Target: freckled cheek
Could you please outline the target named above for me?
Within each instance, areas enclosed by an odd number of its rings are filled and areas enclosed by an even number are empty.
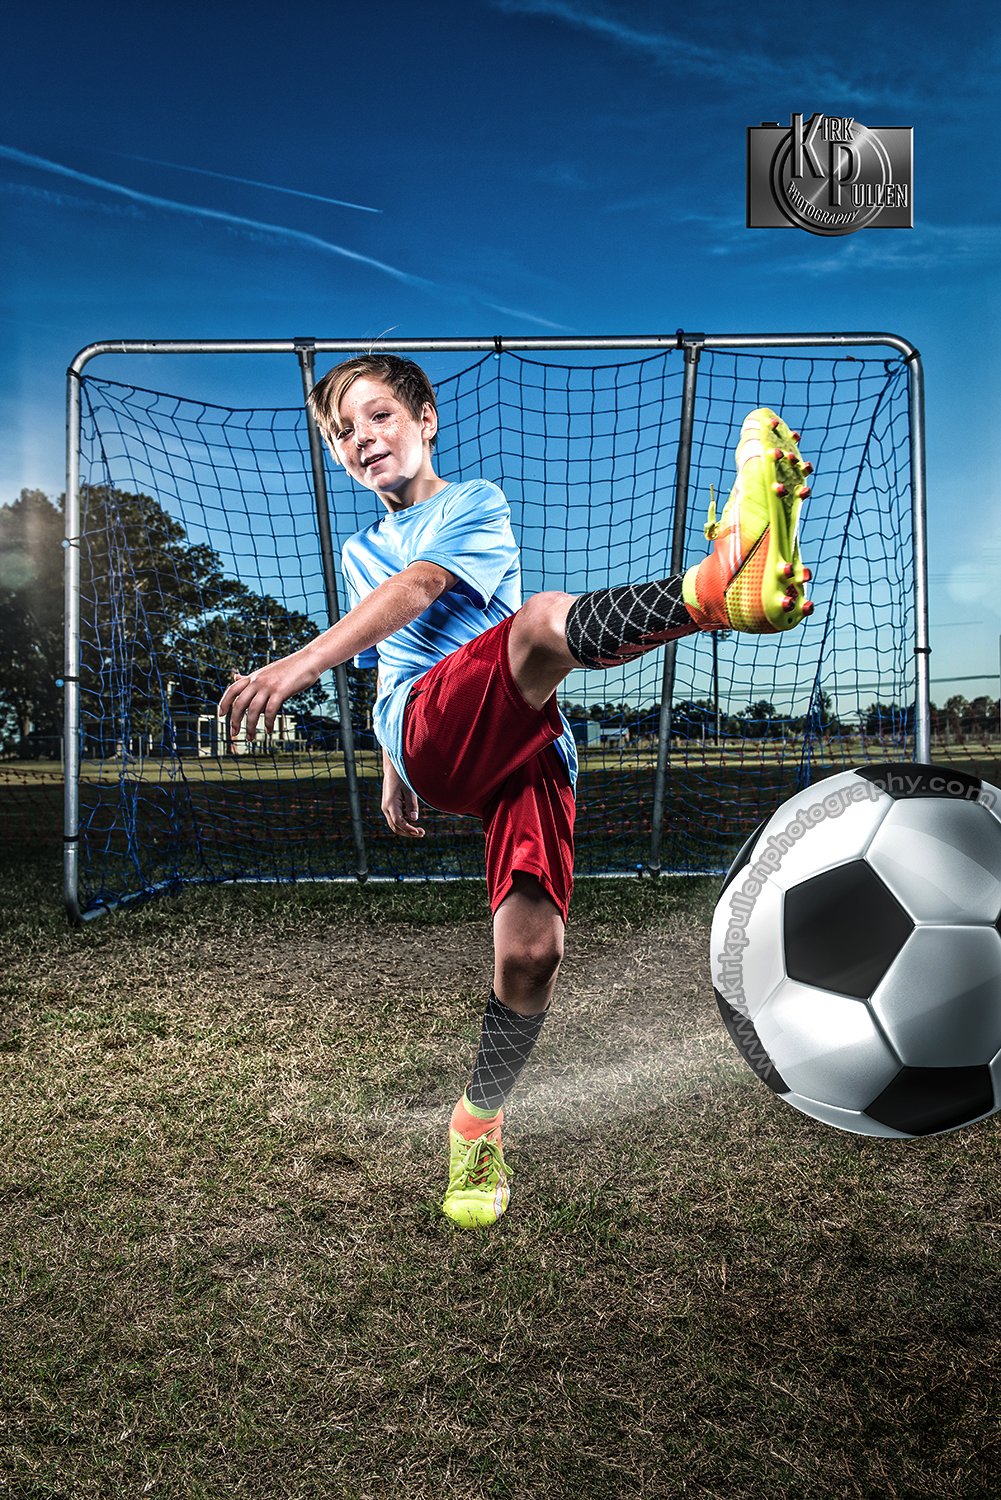
[[[408,430],[401,433],[394,434],[394,440],[397,445],[397,451],[404,453],[410,458],[420,454],[422,446],[420,435]]]

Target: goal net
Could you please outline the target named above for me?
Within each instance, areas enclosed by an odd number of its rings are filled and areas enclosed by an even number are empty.
[[[698,634],[611,671],[574,672],[558,694],[580,749],[577,874],[723,871],[749,830],[800,784],[869,758],[909,758],[913,742],[915,613],[908,376],[902,356],[704,348],[697,363],[690,432],[683,432],[685,361],[680,350],[497,351],[427,358],[441,409],[436,469],[446,478],[488,477],[505,489],[521,548],[524,591],[582,591],[671,573],[677,505],[686,566],[706,554],[703,525],[711,489],[721,510],[734,478],[733,452],[745,412],[763,404],[782,412],[816,469],[800,525],[815,611],[800,629],[777,637]],[[238,409],[86,375],[80,379],[80,524],[78,777],[73,790],[74,895],[83,916],[191,881],[482,877],[482,837],[477,822],[426,811],[424,841],[394,839],[380,815],[381,759],[370,728],[375,674],[348,667],[338,695],[332,673],[288,703],[273,732],[250,745],[216,718],[215,705],[232,676],[287,653],[330,624],[331,587],[340,594],[340,544],[381,513],[379,502],[325,457],[326,503],[333,543],[326,577],[306,414],[293,386],[287,406]]]

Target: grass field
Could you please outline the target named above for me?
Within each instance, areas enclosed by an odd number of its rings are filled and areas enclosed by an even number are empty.
[[[516,1172],[510,1211],[491,1233],[461,1233],[440,1216],[446,1117],[473,1055],[490,963],[482,885],[200,889],[71,931],[60,909],[57,852],[12,842],[3,850],[0,1043],[5,1127],[0,1492],[25,1500],[135,1497],[372,1500],[615,1500],[620,1497],[992,1497],[998,1494],[1001,1253],[997,1215],[999,1120],[925,1142],[880,1142],[834,1132],[793,1112],[754,1079],[724,1034],[708,984],[707,937],[714,882],[580,882],[556,1006],[510,1111],[507,1145]]]
[[[130,764],[121,789],[115,762],[84,762],[80,788],[80,902],[85,913],[153,889],[239,878],[354,879],[359,865],[343,766],[335,760],[261,757]],[[666,780],[659,868],[687,873],[722,872],[751,829],[795,790],[801,751],[794,745],[753,744],[734,751],[693,745],[675,748]],[[650,865],[655,766],[653,754],[588,751],[582,758],[577,800],[577,869],[581,874],[633,873]],[[373,756],[364,752],[360,762],[359,791],[369,877],[380,879],[483,876],[482,837],[475,821],[424,810],[422,821],[430,836],[421,843],[392,837],[380,812],[381,783]],[[61,842],[63,781],[59,763],[0,761],[0,843]],[[1001,779],[1001,745],[935,746],[934,760],[978,773],[996,785]],[[813,778],[864,760],[855,741],[833,743],[810,767]],[[888,746],[876,758],[900,758]]]
[[[120,758],[84,759],[79,769],[82,782],[115,784],[125,771],[129,778],[160,785],[177,779],[181,767],[186,780],[201,782],[233,782],[286,783],[303,779],[339,779],[345,776],[343,757],[333,752],[327,755],[263,755],[222,757],[185,757],[180,760],[150,757],[141,761],[131,757],[124,763]],[[736,747],[701,745],[676,749],[673,763],[706,765],[775,763],[782,760],[798,760],[799,748],[770,741],[748,742]],[[617,749],[580,749],[579,758],[582,771],[619,771],[624,766],[641,769],[654,768],[657,762],[656,747],[630,747],[624,752]],[[44,785],[64,779],[61,763],[53,760],[0,761],[0,785]],[[355,756],[357,775],[364,779],[382,779],[381,753],[358,751]],[[838,758],[850,764],[852,759],[844,752]]]
[[[287,782],[299,779],[339,779],[345,775],[342,755],[333,751],[327,754],[290,754],[213,757],[185,756],[182,761],[151,757],[141,761],[131,757],[124,765],[120,758],[83,759],[79,772],[83,781],[115,784],[126,768],[129,777],[158,784],[176,779],[181,765],[186,779],[204,782],[230,781]],[[710,741],[679,741],[673,745],[670,765],[689,767],[747,767],[786,761],[796,763],[802,750],[797,741],[750,740],[716,743]],[[602,772],[654,768],[657,761],[656,745],[644,741],[622,749],[611,747],[579,748],[581,772]],[[59,760],[20,760],[0,758],[0,788],[61,784],[64,772]],[[832,765],[849,767],[869,759],[903,759],[897,746],[842,736],[821,749]],[[997,766],[1001,763],[1001,740],[933,745],[933,759],[959,765],[970,761]],[[362,779],[382,778],[381,752],[358,750],[355,755],[357,774]]]

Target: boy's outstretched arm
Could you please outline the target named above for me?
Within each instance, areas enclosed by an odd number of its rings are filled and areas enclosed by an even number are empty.
[[[236,734],[246,718],[247,737],[253,739],[262,715],[268,732],[273,731],[276,717],[286,699],[316,682],[323,672],[342,664],[412,622],[457,581],[455,575],[434,563],[418,561],[379,585],[329,629],[302,648],[281,659],[236,679],[227,689],[218,705],[219,717],[230,715],[231,734]]]

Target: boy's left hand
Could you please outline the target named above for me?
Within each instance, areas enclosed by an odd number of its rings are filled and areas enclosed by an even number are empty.
[[[425,830],[417,824],[420,813],[417,797],[401,778],[387,757],[385,767],[381,808],[388,825],[394,833],[402,837],[421,838],[425,837]]]

